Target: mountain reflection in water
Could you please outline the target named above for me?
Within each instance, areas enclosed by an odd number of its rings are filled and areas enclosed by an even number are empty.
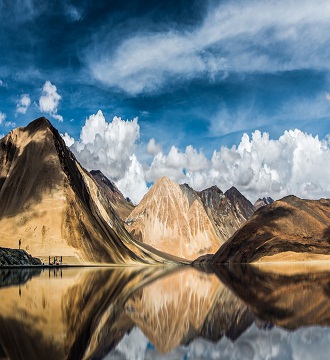
[[[90,269],[86,268],[31,270],[0,269],[0,359],[204,359],[259,359],[328,358],[330,347],[330,286],[330,270],[297,268],[289,273],[287,269],[247,266],[215,267],[212,272],[202,272],[190,267],[177,268],[173,267],[97,268]]]

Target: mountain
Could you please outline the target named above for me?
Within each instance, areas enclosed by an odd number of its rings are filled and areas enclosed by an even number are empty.
[[[150,245],[162,251],[192,260],[198,256],[208,253],[214,253],[253,213],[253,206],[237,189],[233,188],[224,194],[216,185],[199,192],[197,192],[186,184],[179,185],[165,176],[157,181],[126,220],[126,228],[133,237]]]
[[[141,201],[126,220],[126,229],[130,232],[133,237],[161,250],[188,259],[193,259],[202,254],[209,252],[214,253],[219,247],[221,243],[216,227],[210,218],[209,218],[202,201],[196,192],[187,185],[179,185],[167,178],[158,179]]]
[[[102,205],[107,203],[102,196],[103,191],[89,173],[82,167],[68,148],[58,132],[47,119],[42,117],[32,122],[26,127],[17,128],[0,140],[0,246],[8,248],[16,248],[20,240],[24,249],[48,263],[48,256],[64,256],[64,263],[104,262],[109,263],[151,263],[167,261],[174,261],[173,257],[163,255],[144,244],[140,244],[131,238],[111,207]]]
[[[330,242],[330,199],[312,200],[303,200],[293,196],[288,196],[259,209],[255,213],[217,252],[211,259],[206,261],[212,263],[242,263],[262,261],[266,261],[329,260]]]
[[[249,201],[235,189],[236,191],[235,197],[233,196],[229,198],[216,186],[213,186],[198,193],[204,205],[209,217],[214,221],[215,225],[219,232],[218,236],[219,236],[222,242],[225,242],[242,224],[246,222],[251,215],[251,206]],[[228,196],[232,196],[230,192]]]
[[[123,222],[127,218],[134,208],[134,206],[130,200],[125,198],[115,184],[110,180],[99,170],[91,170],[90,173],[99,186],[103,192],[103,198],[107,199],[108,204],[103,204],[107,207],[113,209]]]
[[[236,211],[237,212],[237,216],[243,217],[244,219],[248,219],[252,216],[254,212],[254,208],[251,202],[240,193],[235,187],[232,187],[226,191],[225,194],[232,206]]]
[[[254,204],[254,209],[256,210],[263,206],[265,206],[274,202],[274,200],[270,197],[262,197],[264,198],[259,198]]]

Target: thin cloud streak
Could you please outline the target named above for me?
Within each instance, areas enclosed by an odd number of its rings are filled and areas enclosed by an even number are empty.
[[[109,86],[118,88],[132,95],[158,91],[168,84],[197,79],[203,79],[210,82],[221,81],[231,72],[265,72],[273,73],[308,68],[329,70],[329,43],[327,35],[330,30],[330,2],[320,0],[317,4],[306,1],[299,2],[299,8],[294,1],[280,1],[269,3],[255,1],[251,2],[227,3],[211,10],[202,25],[193,31],[173,31],[148,33],[144,30],[119,44],[115,49],[107,50],[107,38],[99,44],[93,44],[93,51],[86,49],[86,62],[95,79]]]

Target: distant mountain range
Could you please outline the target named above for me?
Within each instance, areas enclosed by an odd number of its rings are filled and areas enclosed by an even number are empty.
[[[259,208],[270,204],[274,202],[274,200],[270,197],[262,197],[264,198],[260,198],[255,202],[254,206],[254,210],[260,209]]]
[[[126,228],[133,237],[162,251],[192,260],[205,253],[214,253],[253,213],[253,206],[238,190],[233,188],[225,194],[215,186],[197,193],[187,184],[179,185],[164,176],[156,182],[129,216],[126,221]]]
[[[164,177],[155,182],[136,208],[100,170],[87,171],[81,166],[56,129],[44,118],[39,118],[24,128],[17,128],[0,140],[0,246],[4,248],[17,248],[20,243],[23,249],[46,262],[50,258],[63,256],[66,263],[107,263],[124,264],[145,263],[149,264],[187,262],[197,259],[199,263],[274,261],[327,258],[330,240],[329,233],[330,200],[309,201],[290,196],[275,202],[269,197],[259,198],[254,205],[234,187],[223,193],[216,185],[202,191],[196,191],[186,184],[180,185]]]

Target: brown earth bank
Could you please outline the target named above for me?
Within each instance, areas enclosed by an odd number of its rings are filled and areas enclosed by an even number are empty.
[[[255,213],[212,257],[197,259],[195,263],[199,262],[212,264],[223,263],[248,263],[262,261],[298,261],[323,260],[330,259],[330,199],[310,200],[303,200],[293,196],[288,196],[269,205],[260,208]]]
[[[134,240],[125,229],[122,221],[113,208],[104,188],[100,187],[95,179],[78,162],[72,152],[68,149],[59,133],[46,118],[38,118],[26,127],[17,128],[0,140],[0,246],[13,249],[21,242],[22,248],[35,256],[45,259],[49,257],[62,256],[68,258],[75,258],[77,262],[82,264],[101,263],[124,264],[151,264],[180,261],[180,259],[162,253]]]

